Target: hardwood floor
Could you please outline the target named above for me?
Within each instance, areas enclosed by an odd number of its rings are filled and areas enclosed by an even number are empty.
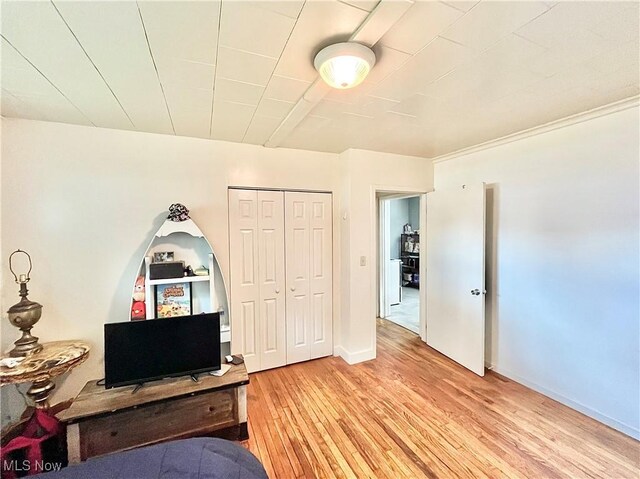
[[[331,357],[253,374],[249,388],[249,440],[244,443],[262,462],[271,478],[317,477],[376,478],[497,478],[638,478],[640,474],[640,443],[552,400],[491,372],[481,379],[425,345],[413,334],[390,322],[378,320],[378,359],[349,367],[341,358]]]

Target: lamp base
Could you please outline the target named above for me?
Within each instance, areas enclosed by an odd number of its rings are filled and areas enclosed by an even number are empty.
[[[32,399],[36,407],[37,408],[47,410],[49,409],[49,398],[51,391],[55,388],[55,384],[48,378],[42,378],[33,382],[32,386],[29,389],[26,394]]]
[[[16,341],[15,342],[15,347],[9,352],[9,356],[14,357],[25,357],[39,352],[44,348],[38,342],[39,338],[35,337],[30,334],[30,330],[23,330],[23,336]]]

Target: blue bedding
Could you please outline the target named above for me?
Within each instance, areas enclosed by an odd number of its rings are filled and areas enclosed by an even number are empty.
[[[214,479],[267,479],[268,477],[262,465],[251,453],[241,446],[230,441],[217,438],[194,438],[184,440],[174,441],[94,458],[82,463],[70,466],[59,471],[33,476],[44,479]]]

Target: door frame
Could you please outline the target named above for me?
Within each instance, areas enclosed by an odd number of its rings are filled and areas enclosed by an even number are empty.
[[[378,196],[378,212],[379,216],[378,221],[378,267],[376,268],[378,272],[378,287],[377,291],[378,303],[378,317],[383,319],[390,314],[390,306],[386,300],[386,281],[388,273],[387,269],[390,259],[389,248],[390,250],[390,237],[388,225],[390,221],[390,213],[389,200],[392,198]]]
[[[385,319],[390,313],[390,305],[386,300],[387,296],[386,291],[386,280],[388,272],[387,269],[390,259],[389,251],[391,242],[389,225],[390,219],[390,210],[389,201],[394,200],[416,198],[420,198],[422,195],[408,194],[384,194],[378,194],[378,210],[379,214],[378,221],[379,228],[378,249],[378,265],[379,272],[378,277],[379,281],[378,290],[379,306],[378,313],[378,317]],[[423,205],[420,203],[420,212]]]
[[[370,317],[373,322],[372,333],[372,344],[377,352],[377,342],[376,323],[382,302],[381,298],[384,293],[384,275],[386,271],[386,265],[383,259],[381,235],[383,218],[381,218],[382,210],[381,206],[382,200],[420,196],[420,225],[426,224],[427,192],[432,190],[416,190],[411,188],[395,186],[372,185],[370,195],[371,216],[374,220],[371,226],[371,247],[370,258],[375,258],[375,267],[371,267],[370,280],[371,290],[376,292],[373,298]],[[420,287],[419,292],[420,308],[419,312],[420,324],[420,337],[422,341],[426,341],[426,288]],[[424,248],[424,242],[421,237],[419,274],[421,278],[425,277],[426,267],[422,256],[427,253]]]

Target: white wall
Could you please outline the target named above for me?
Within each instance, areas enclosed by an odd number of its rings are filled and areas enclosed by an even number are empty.
[[[408,199],[407,198],[408,204],[409,222],[411,225],[413,230],[420,230],[420,197],[413,197]]]
[[[88,341],[92,348],[90,359],[67,376],[57,381],[53,402],[73,397],[87,380],[103,377],[103,323],[128,320],[131,290],[141,258],[150,239],[164,219],[168,206],[176,201],[185,204],[213,247],[227,282],[229,275],[227,186],[248,186],[332,191],[334,195],[334,343],[339,354],[343,327],[339,315],[351,311],[343,306],[341,282],[350,277],[352,236],[361,243],[353,252],[361,253],[363,233],[347,231],[342,235],[342,201],[350,201],[351,191],[364,196],[364,207],[349,208],[349,221],[358,224],[370,224],[369,189],[372,179],[391,177],[401,186],[415,184],[416,169],[396,167],[396,161],[431,165],[425,160],[354,150],[348,153],[349,161],[335,154],[286,149],[273,149],[226,142],[2,118],[1,195],[1,278],[6,286],[2,288],[1,350],[7,351],[19,334],[8,322],[5,311],[18,300],[17,289],[8,270],[7,259],[10,252],[18,248],[28,251],[33,257],[34,267],[30,284],[30,298],[43,304],[43,317],[33,330],[42,340],[81,339]],[[24,403],[13,387],[2,387],[3,424],[7,414],[18,415]],[[346,260],[348,267],[341,269],[341,260]],[[360,169],[374,170],[362,176]],[[374,326],[374,312],[369,322]]]
[[[495,370],[593,416],[637,438],[640,430],[639,260],[639,120],[637,107],[435,164],[435,190],[475,182],[486,182],[488,186],[488,272],[487,345],[489,361]]]
[[[425,192],[432,189],[433,181],[433,172],[432,163],[421,158],[372,152],[361,150],[348,150],[341,154],[343,190],[341,235],[343,235],[343,241],[341,266],[343,270],[341,289],[342,299],[340,355],[351,363],[375,358],[377,295],[377,241],[378,233],[376,191],[399,192]],[[361,258],[365,259],[365,266],[360,265]],[[344,275],[344,268],[348,268],[349,273]]]
[[[405,224],[410,223],[409,210],[409,199],[406,198],[402,199],[395,199],[389,200],[389,213],[390,219],[388,227],[389,227],[390,241],[390,259],[399,259],[401,250],[400,243],[401,235]]]

